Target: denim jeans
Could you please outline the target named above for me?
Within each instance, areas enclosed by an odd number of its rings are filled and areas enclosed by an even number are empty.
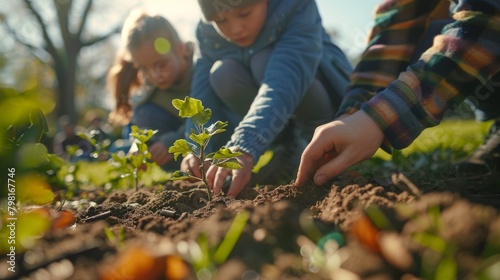
[[[149,129],[158,130],[158,133],[150,140],[153,142],[157,141],[158,137],[164,133],[172,131],[176,131],[182,124],[181,120],[177,117],[173,115],[160,106],[151,102],[147,102],[138,106],[134,110],[133,124],[137,125],[140,129]]]
[[[267,62],[272,51],[272,48],[266,48],[253,56],[248,66],[232,59],[225,59],[217,61],[213,66],[211,70],[210,81],[215,92],[220,99],[226,106],[229,112],[233,115],[233,119],[237,119],[236,124],[245,116],[258,92],[263,79]],[[328,93],[322,83],[319,79],[315,79],[306,93],[293,115],[293,122],[300,136],[310,141],[316,127],[332,120],[335,114],[335,109],[333,106]]]

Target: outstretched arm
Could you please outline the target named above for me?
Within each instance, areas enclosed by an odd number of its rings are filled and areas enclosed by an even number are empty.
[[[303,152],[295,185],[300,186],[305,184],[308,180],[312,179],[316,185],[321,185],[326,183],[328,179],[335,177],[347,168],[363,160],[370,158],[381,145],[384,136],[378,126],[362,111],[358,111],[352,115],[321,126],[316,129],[312,140]]]
[[[500,72],[500,32],[500,13],[499,8],[480,1],[474,1],[468,6],[464,7],[454,14],[455,22],[447,26],[441,35],[435,38],[434,45],[421,56],[417,63],[413,64],[386,88],[361,105],[361,110],[351,116],[332,122],[317,129],[313,139],[303,154],[296,185],[301,185],[314,175],[314,182],[321,185],[329,178],[337,175],[350,166],[373,155],[382,142],[397,149],[406,148],[425,128],[438,124],[447,109],[453,109],[467,97],[474,96],[477,88],[487,87],[493,77]]]

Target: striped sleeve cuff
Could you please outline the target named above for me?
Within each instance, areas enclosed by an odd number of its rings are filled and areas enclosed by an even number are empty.
[[[391,148],[402,149],[410,145],[427,126],[422,123],[418,116],[424,116],[423,109],[414,100],[410,100],[409,96],[404,94],[406,86],[403,82],[395,81],[390,87],[379,93],[374,97],[362,105],[361,109],[372,118],[372,119],[381,129],[385,136],[383,150],[390,152]],[[437,125],[440,121],[435,121],[433,125]]]

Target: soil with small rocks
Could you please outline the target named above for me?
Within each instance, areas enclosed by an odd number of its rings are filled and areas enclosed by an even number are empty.
[[[456,269],[456,279],[476,279],[477,273],[484,269],[486,257],[500,254],[500,217],[498,210],[500,199],[493,195],[466,194],[452,191],[436,192],[410,184],[382,186],[359,177],[345,175],[322,187],[313,185],[296,187],[291,184],[276,186],[265,186],[258,189],[245,189],[235,200],[220,196],[207,203],[206,190],[202,186],[167,182],[163,185],[136,190],[116,190],[105,196],[93,199],[95,203],[86,207],[73,207],[68,202],[64,208],[75,213],[76,223],[43,236],[35,246],[17,257],[16,274],[8,272],[6,259],[2,256],[0,270],[0,279],[272,279],[424,279],[429,275],[436,275],[436,263],[451,263]],[[212,253],[219,247],[234,226],[236,217],[244,217],[242,229],[227,258],[215,263],[215,269],[196,270],[190,257],[196,255],[193,250],[206,244]],[[115,232],[113,241],[105,232]],[[450,190],[463,188],[450,186]]]

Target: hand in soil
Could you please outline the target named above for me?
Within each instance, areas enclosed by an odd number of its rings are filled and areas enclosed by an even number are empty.
[[[237,156],[237,160],[243,168],[236,170],[232,170],[218,167],[214,165],[209,168],[207,174],[207,180],[210,186],[214,191],[216,195],[220,193],[225,182],[227,177],[230,176],[232,180],[227,194],[228,197],[236,197],[249,182],[251,177],[251,171],[254,165],[253,159],[250,155],[243,153],[244,154],[238,157]]]
[[[376,151],[382,143],[384,136],[381,130],[365,112],[359,111],[352,115],[341,120],[337,120],[321,126],[316,129],[313,138],[303,153],[295,185],[300,186],[305,184],[308,180],[313,179],[316,185],[323,185],[330,179],[336,176],[349,167],[363,160],[370,158]]]
[[[199,178],[203,177],[202,176],[200,168],[200,163],[201,165],[200,159],[193,155],[193,154],[189,154],[185,157],[184,157],[182,161],[180,166],[180,170],[188,173],[192,176]],[[210,165],[210,163],[209,162],[205,162],[205,170],[207,170]]]
[[[168,148],[162,143],[158,142],[156,142],[149,148],[149,152],[151,153],[152,160],[160,166],[166,164],[170,162],[174,159],[173,155],[168,152]]]

